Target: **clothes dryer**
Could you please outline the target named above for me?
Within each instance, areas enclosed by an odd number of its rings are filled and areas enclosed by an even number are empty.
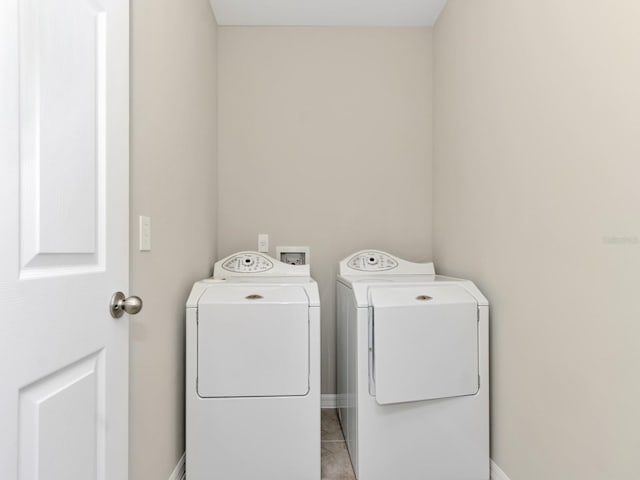
[[[289,480],[320,480],[320,309],[317,283],[310,277],[309,265],[291,266],[258,252],[240,252],[215,263],[213,278],[195,282],[187,303],[186,318],[186,466],[190,480],[254,480],[258,478]]]
[[[489,442],[489,378],[488,301],[471,281],[435,275],[433,263],[411,263],[376,249],[356,253],[340,262],[337,289],[337,380],[339,415],[353,467],[359,480],[488,480],[490,475]]]

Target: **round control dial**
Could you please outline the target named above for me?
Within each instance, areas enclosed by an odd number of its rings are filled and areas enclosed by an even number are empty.
[[[255,258],[249,256],[245,256],[242,261],[242,265],[246,267],[250,267],[254,265],[256,262]]]

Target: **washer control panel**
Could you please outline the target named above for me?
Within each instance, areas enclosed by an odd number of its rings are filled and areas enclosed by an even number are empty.
[[[361,252],[353,256],[348,262],[348,266],[353,269],[359,271],[386,271],[394,269],[398,266],[398,262],[388,255],[382,252],[376,251],[370,251],[366,252]]]
[[[213,271],[213,279],[224,280],[230,280],[231,277],[242,278],[238,281],[247,281],[254,277],[310,277],[310,267],[308,264],[304,265],[290,265],[277,260],[264,253],[252,251],[242,251],[233,254],[216,262]]]
[[[222,265],[222,268],[227,271],[237,273],[256,273],[265,272],[272,269],[274,265],[267,257],[254,253],[242,253],[226,259]]]

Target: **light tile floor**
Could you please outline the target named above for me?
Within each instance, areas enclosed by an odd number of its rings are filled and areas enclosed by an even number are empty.
[[[321,415],[322,445],[321,464],[322,480],[355,480],[355,477],[338,418],[336,409],[322,409]]]

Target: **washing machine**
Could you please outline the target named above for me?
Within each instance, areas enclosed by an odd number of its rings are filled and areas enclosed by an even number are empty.
[[[321,472],[320,381],[320,309],[317,283],[311,278],[309,267],[288,265],[258,252],[240,252],[215,263],[213,277],[195,283],[188,300],[186,311],[186,468],[189,480],[254,480],[259,478],[285,480],[319,480]]]
[[[339,417],[357,480],[488,480],[490,476],[489,440],[489,378],[488,301],[471,281],[435,275],[433,263],[412,263],[378,250],[359,251],[340,262],[337,284],[337,397]]]

